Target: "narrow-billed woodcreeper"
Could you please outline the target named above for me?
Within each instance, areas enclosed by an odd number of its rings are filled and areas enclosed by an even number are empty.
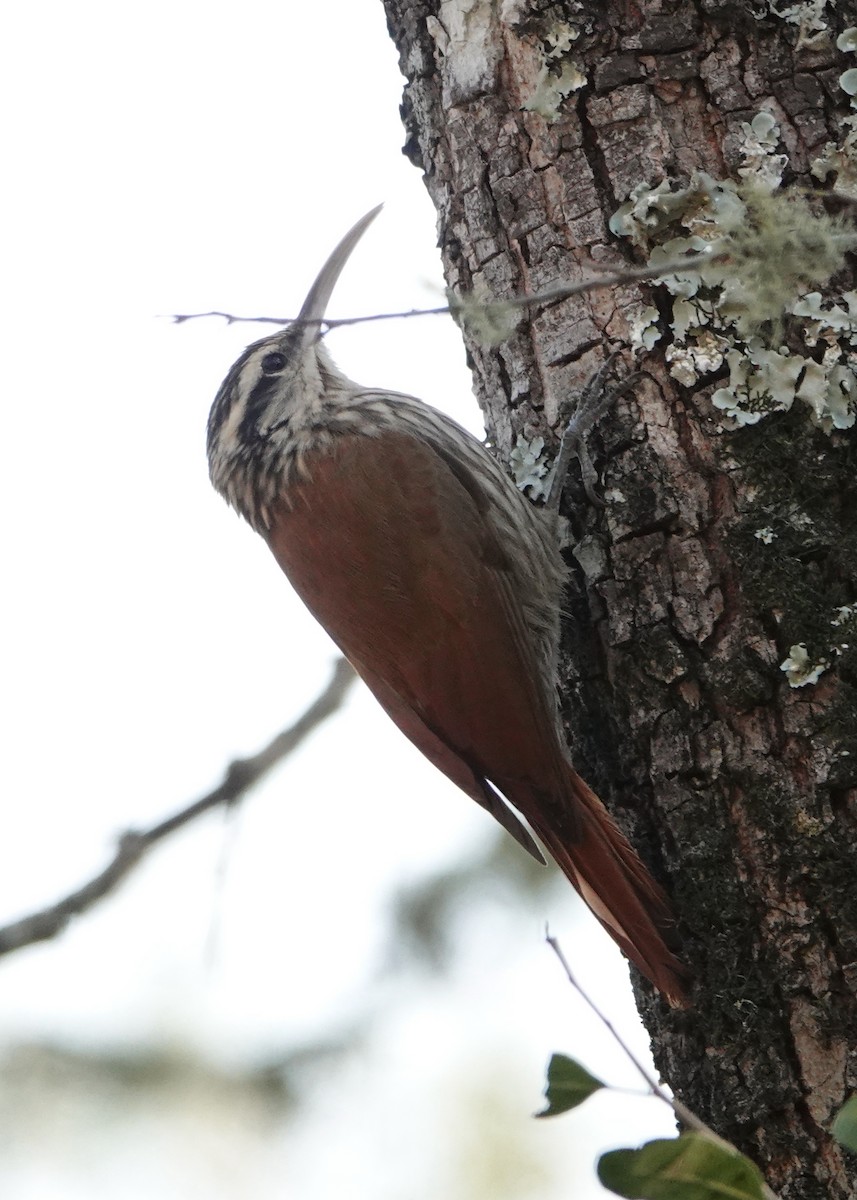
[[[411,396],[358,386],[337,369],[321,341],[321,326],[335,281],[378,209],[364,216],[340,242],[320,272],[295,323],[249,346],[231,368],[214,401],[207,428],[211,482],[262,536],[299,595],[341,649],[395,723],[439,769],[486,810],[529,852],[544,861],[519,812],[627,956],[674,1003],[682,1003],[684,969],[675,956],[673,923],[666,898],[596,796],[572,768],[561,730],[556,701],[560,608],[566,572],[550,517],[525,498],[484,446],[447,416]]]

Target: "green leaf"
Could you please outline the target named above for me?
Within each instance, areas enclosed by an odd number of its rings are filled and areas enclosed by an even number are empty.
[[[593,1076],[581,1065],[574,1060],[562,1054],[553,1054],[548,1066],[545,1094],[547,1107],[535,1115],[540,1118],[557,1115],[577,1107],[596,1091],[606,1086],[603,1082]]]
[[[605,1153],[599,1161],[598,1174],[603,1185],[616,1194],[629,1200],[764,1200],[764,1180],[757,1167],[735,1149],[723,1145],[700,1133],[685,1133],[675,1139],[661,1139],[649,1142],[638,1150],[624,1149]]]
[[[831,1131],[834,1138],[843,1146],[852,1151],[857,1152],[857,1094],[849,1098],[836,1116]]]

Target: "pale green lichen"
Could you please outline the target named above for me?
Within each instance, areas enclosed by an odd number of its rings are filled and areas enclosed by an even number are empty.
[[[519,436],[510,454],[509,465],[516,486],[522,491],[529,489],[532,499],[544,499],[548,494],[551,476],[544,454],[544,437],[538,436],[531,441]]]
[[[551,124],[558,119],[562,102],[566,97],[584,86],[586,82],[586,76],[574,62],[561,63],[557,73],[548,64],[543,67],[537,80],[536,86],[531,96],[522,106],[525,110],[535,112]]]
[[[692,386],[698,377],[698,369],[690,347],[675,343],[668,347],[665,353],[666,360],[669,364],[670,375],[679,383],[688,387]]]
[[[804,318],[803,329],[807,345],[814,347],[821,341],[826,341],[830,344],[838,345],[837,339],[847,340],[850,345],[857,347],[857,291],[849,291],[841,294],[846,308],[831,301],[825,301],[819,292],[806,293],[791,306],[790,311],[795,316]]]
[[[604,500],[611,504],[622,504],[627,503],[627,496],[618,488],[605,488],[603,496]]]
[[[802,398],[810,405],[814,422],[826,432],[851,428],[854,424],[857,411],[857,378],[851,368],[837,363],[825,378],[822,367],[818,371],[823,376],[816,388],[802,388]]]
[[[766,545],[770,545],[776,536],[774,530],[769,527],[764,527],[757,529],[754,533],[754,537]]]
[[[796,399],[809,407],[813,421],[826,432],[852,427],[857,413],[857,380],[851,368],[838,363],[821,363],[790,353],[785,346],[777,350],[766,347],[760,338],[750,338],[741,349],[733,348],[725,355],[731,372],[728,386],[717,389],[712,396],[712,403],[731,419],[734,427],[756,423],[769,413],[788,411]]]
[[[836,178],[832,189],[834,193],[850,200],[857,200],[857,129],[852,129],[838,146],[831,142],[826,144],[821,155],[812,162],[810,169],[813,176],[823,182],[833,173]]]
[[[641,182],[609,222],[612,230],[649,252],[651,266],[690,260],[687,270],[676,266],[659,280],[673,298],[669,329],[673,339],[665,354],[672,377],[686,387],[727,364],[731,377],[711,398],[733,428],[756,423],[768,413],[788,410],[797,398],[807,405],[816,424],[827,431],[850,427],[857,412],[857,293],[847,292],[840,303],[825,300],[808,286],[826,281],[842,264],[846,249],[857,241],[841,220],[813,213],[805,196],[777,190],[763,161],[777,144],[778,128],[769,114],[760,114],[744,127],[747,152],[759,146],[758,162],[740,185],[698,172],[684,189],[661,180],[655,187]],[[789,318],[802,318],[808,348],[826,342],[820,362],[778,344]],[[646,328],[639,309],[632,317],[632,343],[639,348]],[[709,258],[700,265],[699,255],[707,252]]]
[[[830,661],[823,659],[812,665],[805,643],[801,643],[790,646],[789,657],[780,664],[780,670],[786,673],[790,688],[799,688],[816,683],[820,677],[830,666]]]
[[[792,688],[802,687],[817,682],[823,672],[829,669],[833,660],[848,652],[852,644],[847,641],[838,641],[829,645],[829,653],[832,657],[818,657],[817,662],[812,662],[805,643],[793,644],[789,650],[789,657],[779,666],[786,675]],[[855,630],[855,616],[857,605],[842,605],[835,609],[829,624],[834,628]]]
[[[712,403],[734,422],[735,427],[756,423],[769,413],[788,410],[794,401],[797,381],[802,371],[803,360],[795,356],[768,349],[759,338],[751,338],[742,349],[732,348],[725,355],[730,371],[729,385],[716,390],[712,396]]]
[[[810,172],[823,183],[831,174],[835,175],[833,192],[852,200],[857,199],[857,68],[849,68],[839,76],[839,86],[850,98],[850,114],[839,121],[845,132],[840,144],[830,142],[826,143],[820,156],[811,163]],[[857,28],[851,27],[842,32],[836,40],[837,49],[846,53],[857,53]]]
[[[842,265],[847,249],[857,238],[844,236],[844,223],[827,215],[813,213],[805,196],[768,191],[757,186],[746,186],[739,191],[745,208],[741,220],[724,228],[723,237],[712,249],[728,255],[728,260],[707,268],[709,278],[721,286],[720,312],[739,332],[752,333],[767,321],[778,322],[787,307],[809,284],[825,282]]]
[[[755,16],[772,15],[798,27],[798,38],[794,49],[817,49],[829,39],[829,29],[824,12],[830,0],[800,0],[794,3],[785,3],[781,0],[768,0],[767,7],[762,13],[756,12]]]
[[[484,286],[478,286],[474,292],[463,296],[447,291],[447,298],[451,314],[470,334],[480,344],[487,347],[497,346],[508,340],[522,319],[521,307],[491,297]]]
[[[658,234],[684,216],[688,212],[690,198],[703,190],[708,182],[714,183],[710,176],[697,173],[687,189],[675,189],[666,178],[653,187],[647,182],[641,182],[632,189],[628,199],[609,219],[609,228],[615,235],[629,238],[636,246],[644,247],[649,246]]]
[[[572,46],[580,35],[580,31],[567,23],[557,23],[544,35],[543,48],[543,63],[531,96],[523,103],[522,108],[540,115],[550,124],[559,118],[562,102],[571,94],[586,85],[586,77],[578,62],[568,57]]]
[[[753,179],[772,189],[779,186],[788,160],[786,154],[775,154],[780,135],[779,125],[770,113],[764,111],[757,114],[750,123],[742,122],[741,127],[743,136],[738,148],[743,160],[743,165],[738,168],[738,173],[742,178]]]
[[[670,374],[680,383],[686,386],[692,386],[700,376],[719,370],[723,363],[728,343],[707,330],[697,331],[691,343],[683,344],[677,340],[667,348],[665,357],[670,366]]]
[[[630,342],[632,348],[637,349],[651,350],[662,336],[657,324],[659,314],[657,309],[653,306],[634,305],[628,312]]]

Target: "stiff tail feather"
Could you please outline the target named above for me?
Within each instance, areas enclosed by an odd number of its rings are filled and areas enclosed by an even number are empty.
[[[580,827],[572,843],[548,827],[531,820],[530,824],[557,864],[626,955],[666,998],[674,1008],[687,1005],[685,985],[689,973],[673,951],[679,946],[675,923],[668,900],[598,798],[578,775],[569,767],[569,792]]]

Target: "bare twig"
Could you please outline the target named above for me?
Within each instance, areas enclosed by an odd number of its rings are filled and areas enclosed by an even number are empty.
[[[434,315],[446,315],[451,311],[449,305],[426,309],[413,309],[405,311],[373,314],[366,316],[339,319],[325,318],[305,321],[307,325],[319,325],[327,329],[343,326],[377,321]],[[206,317],[222,317],[228,324],[245,323],[260,323],[284,326],[296,323],[297,318],[284,318],[264,316],[248,317],[217,310],[188,314],[174,314],[169,318],[176,324]]]
[[[228,768],[222,783],[211,792],[145,831],[129,831],[121,836],[113,859],[97,876],[53,905],[0,928],[0,955],[9,953],[30,944],[58,936],[74,916],[79,916],[116,888],[155,844],[202,814],[218,806],[234,804],[268,772],[288,755],[320,724],[340,707],[355,677],[353,669],[343,658],[336,663],[330,682],[318,698],[291,727],[283,731],[256,755],[232,763]]]
[[[625,267],[591,276],[576,283],[561,284],[536,294],[484,301],[485,308],[496,307],[505,310],[555,302],[586,292],[623,283],[656,279],[679,271],[694,270],[703,265],[719,261],[728,255],[703,252],[692,256],[688,256],[646,267]],[[482,302],[480,297],[466,297],[464,301],[426,309],[415,309],[345,318],[324,318],[307,322],[328,330],[344,326],[378,321],[455,313],[465,305]],[[283,326],[295,323],[296,318],[256,317],[245,317],[222,311],[211,311],[191,314],[174,314],[171,319],[176,323],[212,316],[222,317],[229,323],[262,323]]]
[[[646,1083],[647,1089],[656,1097],[668,1105],[682,1124],[732,1152],[737,1148],[721,1137],[678,1099],[670,1095],[641,1062],[606,1015],[600,1010],[578,981],[556,938],[546,931],[546,941],[558,959],[569,982],[609,1032]],[[763,1182],[763,1190],[766,1200],[778,1200],[777,1195]]]

